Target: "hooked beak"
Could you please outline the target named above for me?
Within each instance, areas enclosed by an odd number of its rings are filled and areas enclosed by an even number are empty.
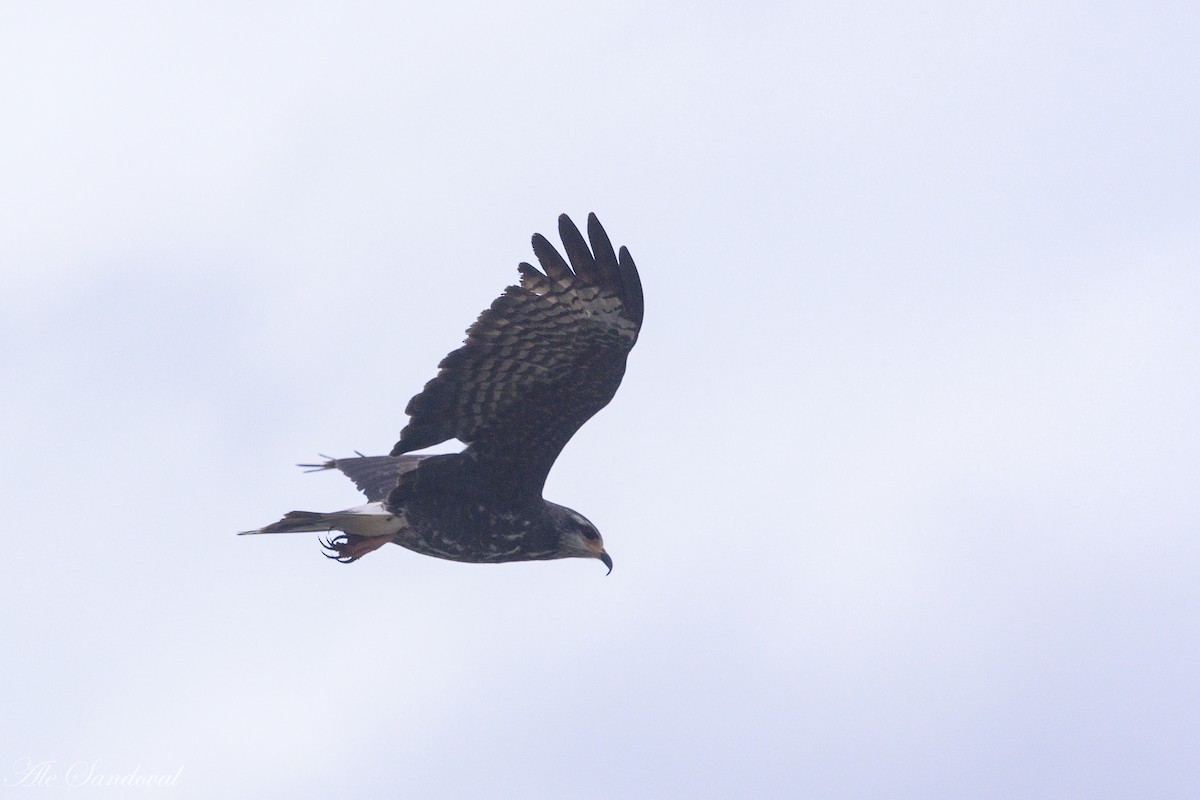
[[[611,558],[606,552],[602,551],[598,557],[606,566],[608,568],[608,572],[606,575],[611,573],[613,567],[613,563]]]

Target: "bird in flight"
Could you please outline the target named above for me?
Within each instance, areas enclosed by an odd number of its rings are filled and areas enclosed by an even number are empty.
[[[291,511],[277,522],[243,534],[338,532],[321,541],[328,557],[348,564],[390,542],[425,555],[463,562],[490,563],[579,557],[599,559],[611,572],[612,561],[595,526],[580,513],[542,498],[544,482],[559,453],[578,429],[613,398],[625,371],[627,356],[637,340],[643,316],[643,292],[635,264],[625,246],[617,253],[594,213],[588,216],[588,242],[565,213],[557,221],[567,260],[540,234],[533,235],[532,248],[542,270],[524,262],[519,265],[520,284],[508,287],[468,330],[464,344],[441,360],[438,373],[405,407],[410,419],[389,455],[332,459],[309,467],[341,470],[366,495],[367,504],[331,513]],[[467,446],[459,453],[439,455],[410,454],[454,437]]]

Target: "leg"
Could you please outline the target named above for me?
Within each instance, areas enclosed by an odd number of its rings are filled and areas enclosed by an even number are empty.
[[[343,563],[350,563],[375,550],[387,543],[393,541],[393,536],[366,536],[343,533],[321,541],[322,547],[328,551],[325,556]]]

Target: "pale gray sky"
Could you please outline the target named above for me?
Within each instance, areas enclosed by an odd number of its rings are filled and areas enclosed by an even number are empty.
[[[62,792],[71,764],[98,762],[101,774],[180,773],[174,797],[447,797],[1193,798],[1200,794],[1200,313],[1200,16],[1194,3],[615,4],[36,3],[0,8],[0,269],[0,434],[9,555],[0,585],[0,633],[7,644],[0,781],[18,782],[22,764],[48,762]],[[321,453],[387,452],[404,423],[403,406],[530,253],[527,240],[566,211],[580,221],[592,210],[637,259],[646,289],[646,324],[617,399],[570,443],[547,484],[547,497],[581,510],[603,531],[616,570],[578,561],[493,566],[457,565],[390,547],[348,568],[321,559],[315,537],[235,538],[293,508],[333,509],[357,502],[349,481],[292,467]]]

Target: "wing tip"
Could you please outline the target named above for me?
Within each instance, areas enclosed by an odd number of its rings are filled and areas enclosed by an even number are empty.
[[[577,278],[587,285],[597,286],[601,284],[602,280],[596,265],[596,259],[588,242],[568,214],[564,213],[559,216],[558,222],[559,234],[571,266]]]
[[[605,286],[615,291],[627,307],[628,316],[640,327],[644,314],[644,298],[639,274],[631,254],[625,245],[615,251],[611,240],[595,212],[591,210],[587,216],[587,229],[588,237],[586,241],[568,214],[563,212],[558,218],[561,237],[576,276],[586,284]],[[559,252],[543,237],[537,236],[543,244],[557,256]],[[588,258],[582,258],[585,251]]]
[[[644,314],[644,296],[639,274],[632,256],[627,247],[622,245],[619,250],[618,263],[621,280],[625,295],[622,299],[627,306],[631,317],[640,329]]]
[[[566,285],[575,279],[575,275],[571,268],[555,246],[542,233],[534,233],[531,238],[532,249],[547,278],[552,282]]]

